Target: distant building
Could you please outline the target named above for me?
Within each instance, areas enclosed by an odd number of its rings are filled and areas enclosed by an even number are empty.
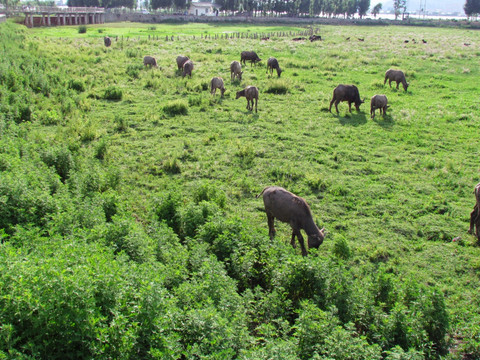
[[[208,2],[192,2],[188,10],[188,14],[190,15],[203,16],[214,16],[218,15],[218,10],[220,9],[220,5],[214,3]]]

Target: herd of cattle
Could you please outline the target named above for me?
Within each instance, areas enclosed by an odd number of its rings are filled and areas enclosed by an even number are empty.
[[[289,223],[292,229],[291,245],[296,248],[295,237],[299,240],[303,256],[308,255],[300,230],[304,230],[308,237],[308,247],[318,248],[322,243],[325,236],[325,228],[319,229],[314,222],[309,206],[305,200],[280,187],[272,186],[264,189],[257,197],[263,195],[263,199],[269,228],[269,234],[272,239],[275,235],[274,219],[284,222]],[[346,85],[340,84],[334,89],[329,108],[330,113],[333,103],[338,114],[338,106],[339,102],[348,102],[349,113],[353,102],[357,111],[365,99],[361,100],[358,88],[354,85]],[[242,64],[246,66],[246,61],[250,61],[253,66],[262,61],[254,51],[242,51],[240,62],[232,60],[230,67],[231,81],[242,80]],[[473,210],[470,215],[470,223],[469,234],[475,231],[475,235],[480,242],[480,182],[474,189],[476,202]],[[247,100],[247,109],[253,111],[254,105],[256,113],[259,93],[258,88],[254,86],[248,86],[236,93],[236,99],[244,96]],[[385,74],[384,85],[389,81],[390,88],[392,81],[396,82],[396,90],[401,83],[406,92],[409,85],[402,70],[388,69]],[[385,116],[389,101],[385,95],[376,94],[371,98],[370,107],[370,113],[373,120],[375,116],[375,111],[380,108],[380,114]],[[182,70],[182,77],[188,76],[192,77],[194,66],[193,61],[186,56],[181,55],[176,58],[178,70]],[[211,95],[216,95],[216,90],[219,89],[223,98],[225,91],[224,80],[220,77],[212,77],[210,84]],[[267,61],[267,73],[273,74],[274,69],[277,73],[277,77],[281,76],[282,71],[276,58],[270,57]],[[145,56],[143,60],[144,66],[157,67],[156,59],[151,56]],[[111,44],[110,37],[104,37],[104,45],[108,48]]]

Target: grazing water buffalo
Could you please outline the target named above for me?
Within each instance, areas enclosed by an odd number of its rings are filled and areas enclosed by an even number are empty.
[[[190,59],[186,56],[179,55],[176,59],[178,70],[182,70],[183,68],[184,63]]]
[[[247,86],[244,90],[238,91],[236,94],[236,99],[237,99],[243,96],[246,97],[247,101],[247,109],[253,111],[254,99],[255,101],[255,112],[257,112],[257,108],[258,96],[259,93],[257,88],[254,86]],[[251,101],[251,106],[250,104]]]
[[[149,66],[157,67],[157,63],[155,58],[151,56],[145,56],[143,60],[143,62],[144,66],[150,65]]]
[[[211,94],[214,95],[216,94],[216,90],[217,88],[220,89],[221,93],[221,97],[225,96],[224,95],[225,89],[223,79],[220,77],[213,77],[210,84],[211,88]]]
[[[184,77],[187,75],[191,76],[190,77],[191,79],[192,75],[192,72],[194,68],[194,65],[192,61],[191,60],[187,60],[183,65],[183,72],[182,77]]]
[[[351,103],[354,103],[357,111],[360,111],[359,107],[365,101],[360,99],[358,88],[354,85],[343,85],[341,84],[336,87],[333,92],[333,97],[330,103],[329,110],[331,113],[332,104],[335,103],[335,107],[338,114],[338,106],[339,102],[346,101],[348,102],[349,110],[351,114]]]
[[[311,35],[309,38],[309,39],[311,42],[319,40],[323,40],[321,38],[321,36],[317,35]]]
[[[244,62],[249,61],[255,65],[257,64],[255,63],[262,61],[254,51],[243,51],[241,54],[241,61],[239,61],[245,65],[246,63]]]
[[[404,73],[400,70],[398,70],[388,69],[385,74],[384,85],[386,84],[387,80],[389,80],[389,84],[391,88],[391,82],[394,81],[397,83],[396,89],[400,88],[399,87],[399,84],[402,83],[404,89],[406,92],[409,85],[406,81],[406,79]]]
[[[480,183],[478,184],[477,184],[474,190],[475,197],[476,201],[473,211],[471,212],[470,219],[470,227],[468,231],[471,235],[476,228],[475,235],[480,242],[480,210],[479,212],[480,206]]]
[[[374,95],[371,99],[371,111],[370,111],[372,119],[374,119],[375,115],[375,111],[376,109],[380,109],[380,113],[381,115],[383,110],[383,115],[385,115],[388,107],[388,101],[386,96],[384,95]]]
[[[111,45],[111,39],[107,36],[105,36],[104,39],[104,44],[106,47],[110,47]]]
[[[308,237],[308,248],[318,248],[323,242],[325,235],[325,228],[319,229],[313,219],[310,208],[307,203],[303,198],[297,196],[281,187],[271,186],[264,189],[257,197],[263,195],[263,199],[268,223],[270,240],[274,238],[276,231],[274,225],[275,218],[282,222],[289,223],[292,229],[291,245],[296,248],[295,237],[297,237],[300,244],[303,256],[307,255],[307,250],[300,230],[303,229],[306,233]]]
[[[241,69],[241,65],[238,61],[234,61],[230,64],[231,80],[232,81],[234,81],[236,77],[241,81],[243,72]]]
[[[276,58],[272,57],[270,57],[267,61],[267,74],[270,69],[270,75],[273,75],[273,70],[275,69],[279,78],[283,70],[280,68],[278,62]]]

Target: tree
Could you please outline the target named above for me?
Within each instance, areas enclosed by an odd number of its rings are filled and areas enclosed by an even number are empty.
[[[382,3],[378,3],[378,4],[374,6],[371,12],[371,15],[372,13],[375,19],[378,13],[379,13],[382,8]]]
[[[172,6],[172,0],[151,0],[150,3],[150,7],[151,5],[152,9],[167,8],[171,8]]]
[[[480,12],[480,0],[466,0],[464,7],[465,15],[466,13],[467,17],[476,17]]]
[[[406,0],[394,0],[393,6],[394,6],[395,17],[395,21],[401,13],[402,15],[402,20],[404,15],[406,11]]]
[[[19,2],[19,0],[0,0],[0,4],[2,4],[4,5],[7,12],[8,12],[9,5],[10,6],[14,6],[18,4]]]
[[[357,8],[359,17],[361,18],[366,15],[367,12],[370,6],[370,0],[359,0],[357,4]]]

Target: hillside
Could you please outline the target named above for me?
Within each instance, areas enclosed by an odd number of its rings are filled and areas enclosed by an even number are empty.
[[[480,177],[478,141],[479,106],[478,61],[480,34],[471,30],[415,27],[322,26],[318,30],[284,26],[120,23],[89,26],[84,34],[74,27],[26,29],[8,22],[0,25],[0,148],[0,357],[38,359],[369,359],[456,359],[480,357],[478,299],[480,256],[477,240],[467,232],[474,201],[473,190]],[[290,225],[276,221],[277,236],[270,241],[262,200],[256,196],[268,185],[279,185],[307,200],[316,223],[327,231],[323,244],[303,258],[300,247],[292,248]],[[346,102],[329,112],[333,89],[340,84],[355,84],[365,102],[350,113]],[[255,50],[263,62],[242,65],[242,80],[230,80],[229,65],[245,50]],[[370,117],[369,99],[375,94],[386,94],[390,107],[385,116]],[[409,83],[408,91],[383,83],[388,68],[402,69]],[[235,94],[250,84],[259,88],[258,113],[246,109],[246,99]],[[178,55],[186,55],[195,63],[192,77],[182,77],[175,60]],[[211,77],[222,76],[226,87],[224,99],[209,92]],[[276,56],[283,71],[280,78],[266,74],[266,59]],[[303,31],[317,31],[323,41],[291,40]],[[155,56],[159,67],[144,67],[143,56]],[[113,39],[111,47],[104,47],[104,35]]]

